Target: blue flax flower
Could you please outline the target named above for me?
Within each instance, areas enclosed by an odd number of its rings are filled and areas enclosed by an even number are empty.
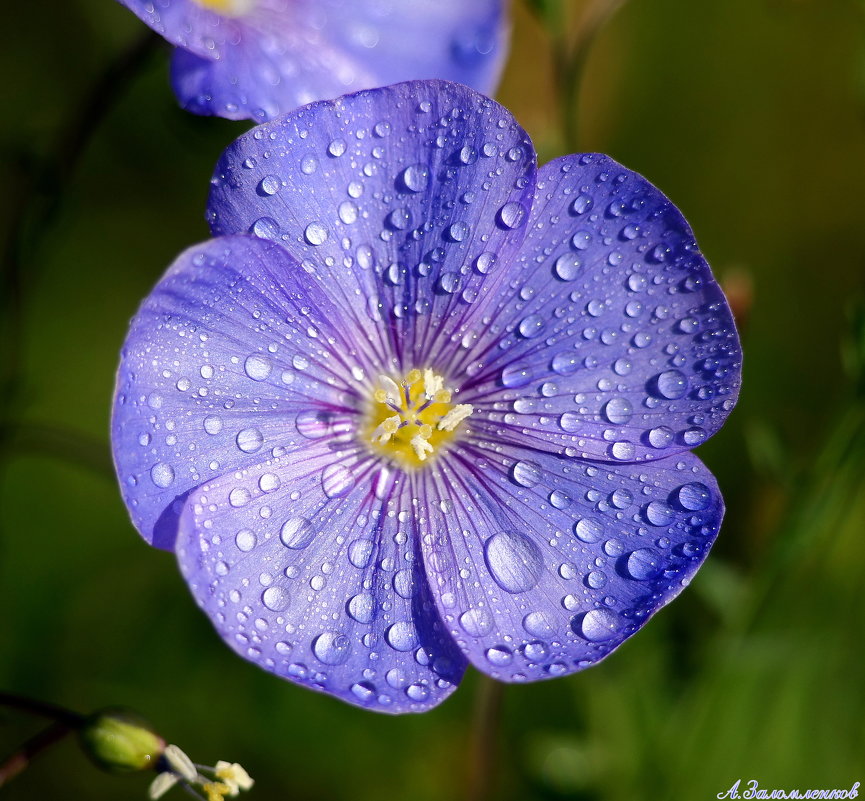
[[[176,47],[172,62],[172,86],[182,106],[193,113],[239,119],[270,120],[301,105],[354,91],[412,79],[445,79],[463,83],[489,95],[496,87],[506,53],[508,33],[505,0],[119,0]]]
[[[131,325],[120,365],[112,430],[116,465],[133,521],[148,542],[175,551],[189,588],[230,647],[268,671],[361,706],[388,712],[420,711],[439,703],[459,682],[467,663],[500,681],[521,682],[569,674],[602,660],[683,589],[706,556],[721,523],[723,503],[713,476],[689,450],[719,429],[738,396],[741,354],[730,310],[680,211],[646,180],[601,154],[568,155],[537,169],[533,144],[506,109],[465,87],[445,82],[409,82],[311,105],[248,132],[227,149],[215,171],[208,212],[214,238],[183,253],[145,301]]]

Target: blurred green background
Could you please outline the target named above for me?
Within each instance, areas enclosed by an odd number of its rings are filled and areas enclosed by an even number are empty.
[[[698,452],[718,476],[729,511],[714,553],[687,592],[603,664],[570,678],[504,690],[487,795],[500,801],[575,799],[587,801],[702,801],[752,777],[764,788],[844,788],[865,777],[865,320],[859,304],[865,279],[865,5],[853,0],[631,0],[602,28],[587,58],[578,104],[570,108],[581,150],[602,150],[651,179],[683,209],[740,316],[746,359],[742,400],[725,429]],[[106,447],[109,407],[119,346],[138,303],[181,248],[208,237],[203,212],[212,167],[223,147],[247,126],[189,115],[177,109],[167,83],[167,53],[159,48],[132,77],[68,175],[45,175],[34,195],[25,191],[33,162],[51,151],[104,69],[143,34],[143,25],[113,0],[33,0],[0,7],[6,43],[0,51],[1,234],[24,225],[20,286],[4,281],[0,403],[0,688],[86,711],[114,703],[133,706],[199,762],[239,760],[258,781],[250,799],[444,801],[470,798],[472,719],[484,685],[475,673],[443,706],[422,716],[383,718],[261,673],[225,648],[189,596],[170,554],[149,549],[132,529],[116,488]],[[598,0],[564,0],[551,35],[524,0],[514,0],[513,48],[498,97],[528,129],[544,161],[566,152],[552,53],[577,40]],[[133,799],[146,797],[147,777],[111,777],[86,764],[72,742],[59,745],[1,792],[6,799]],[[37,729],[34,720],[0,712],[0,757]]]

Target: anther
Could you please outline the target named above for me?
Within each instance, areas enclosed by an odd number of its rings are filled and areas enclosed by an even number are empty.
[[[453,431],[457,425],[473,413],[473,406],[470,404],[459,404],[451,409],[438,423],[437,428],[444,431]]]

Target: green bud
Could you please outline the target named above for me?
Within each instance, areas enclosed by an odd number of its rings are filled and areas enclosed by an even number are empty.
[[[152,729],[148,723],[129,711],[116,709],[99,711],[88,717],[79,732],[79,738],[84,751],[98,767],[111,772],[125,773],[153,768],[165,749],[165,742]]]

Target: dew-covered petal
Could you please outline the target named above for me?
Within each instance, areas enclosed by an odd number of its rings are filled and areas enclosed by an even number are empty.
[[[270,1],[252,4],[248,14],[225,22],[237,29],[229,46],[222,46],[218,52],[202,52],[201,48],[176,51],[172,66],[172,84],[181,103],[188,111],[237,119],[250,118],[263,122],[307,103],[410,79],[451,79],[491,94],[497,83],[506,50],[507,28],[501,0],[481,0],[469,4],[455,0],[403,0],[395,4],[384,4],[377,0],[303,0],[291,3]]]
[[[463,86],[438,81],[405,83],[315,104],[252,130],[230,146],[216,168],[209,207],[212,229],[217,235],[250,231],[261,217],[275,221],[267,235],[301,259],[307,272],[327,290],[360,332],[390,351],[397,362],[406,368],[448,365],[462,344],[451,337],[477,302],[499,289],[503,265],[512,259],[524,235],[535,174],[535,154],[529,138],[503,107]]]
[[[186,110],[197,114],[219,116],[230,119],[252,119],[260,123],[274,118],[287,111],[317,100],[342,94],[350,89],[377,85],[373,75],[326,41],[318,41],[319,33],[314,34],[315,45],[307,44],[303,32],[293,28],[276,32],[253,31],[244,26],[236,43],[218,59],[203,57],[189,50],[177,48],[172,55],[171,72],[172,86],[180,104]]]
[[[232,48],[245,40],[246,26],[242,16],[227,16],[219,14],[192,0],[118,0],[150,27],[172,44],[186,49],[202,57],[213,60],[227,57]],[[240,7],[242,0],[236,3]]]
[[[648,464],[595,464],[530,450],[494,449],[464,445],[441,460],[424,480],[423,507],[418,510],[424,563],[439,612],[452,636],[475,667],[502,681],[528,681],[567,674],[585,668],[604,658],[682,590],[703,561],[716,536],[724,506],[714,478],[695,456],[687,453]]]
[[[388,713],[421,712],[441,702],[458,684],[467,662],[442,627],[416,554],[416,528],[404,476],[389,473],[357,447],[336,454],[326,442],[318,442],[247,469],[212,480],[192,491],[182,515],[177,550],[180,566],[194,596],[225,641],[243,657],[284,678],[366,708]]]
[[[615,461],[637,461],[665,457],[701,444],[719,428],[735,404],[740,382],[741,352],[730,309],[683,217],[667,198],[643,178],[600,154],[559,158],[539,171],[537,192],[520,258],[509,266],[507,291],[486,303],[472,323],[478,338],[461,363],[461,370],[475,375],[463,395],[478,411],[473,420],[479,433],[567,455]]]
[[[265,455],[315,439],[346,434],[356,413],[356,378],[363,374],[363,365],[376,360],[367,343],[343,334],[348,330],[339,313],[315,285],[309,286],[297,263],[278,245],[251,236],[216,239],[184,251],[143,303],[132,324],[124,346],[118,376],[112,423],[113,452],[123,494],[134,523],[145,539],[160,547],[172,549],[180,503],[192,488],[227,471],[259,463]]]
[[[388,3],[371,0],[305,0],[305,12],[327,17],[323,35],[375,75],[378,86],[411,79],[439,79],[457,82],[471,87],[486,95],[492,95],[495,91],[507,51],[508,24],[504,0],[435,0],[404,0]],[[352,89],[371,88],[354,85]]]

